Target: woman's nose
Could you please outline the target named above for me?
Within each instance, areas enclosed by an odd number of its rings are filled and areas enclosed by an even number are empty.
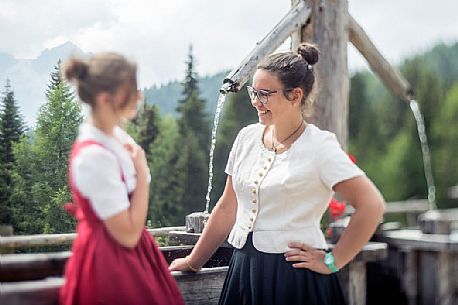
[[[262,104],[259,100],[256,94],[252,100],[251,98],[251,102],[254,107],[262,106]]]

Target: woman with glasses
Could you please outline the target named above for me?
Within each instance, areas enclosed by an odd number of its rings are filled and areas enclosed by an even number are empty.
[[[344,299],[335,273],[351,261],[373,234],[383,214],[384,200],[377,189],[341,148],[334,134],[305,121],[304,114],[311,106],[315,78],[313,66],[318,60],[319,53],[316,47],[310,44],[301,44],[298,49],[298,54],[287,52],[270,55],[257,67],[252,86],[247,86],[252,104],[258,113],[259,123],[245,127],[239,133],[233,145],[225,171],[228,175],[226,186],[222,196],[213,210],[201,237],[190,255],[174,261],[171,265],[171,270],[199,270],[226,238],[235,248],[221,295],[219,304],[345,304]],[[356,209],[347,228],[333,249],[329,251],[320,226],[320,220],[335,191]]]
[[[146,304],[183,305],[184,303],[177,286],[168,269],[167,263],[152,237],[145,229],[150,175],[144,151],[119,125],[122,121],[134,118],[141,95],[137,89],[137,66],[120,55],[113,53],[100,53],[87,60],[72,59],[66,64],[65,75],[68,80],[76,82],[79,98],[91,108],[87,121],[79,127],[79,134],[72,148],[69,167],[69,179],[72,195],[73,203],[68,206],[77,219],[77,236],[72,246],[72,254],[66,265],[65,274],[65,283],[60,292],[60,304]]]

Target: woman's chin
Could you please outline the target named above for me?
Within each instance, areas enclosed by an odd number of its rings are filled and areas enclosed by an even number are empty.
[[[259,122],[261,124],[267,126],[272,124],[271,119],[261,115],[262,116],[258,116]]]

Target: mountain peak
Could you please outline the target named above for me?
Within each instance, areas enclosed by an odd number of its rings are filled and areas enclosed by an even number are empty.
[[[44,50],[36,60],[41,60],[49,58],[58,58],[62,59],[71,55],[76,54],[83,54],[84,52],[77,46],[73,43],[69,41],[53,48],[48,49],[48,48]]]

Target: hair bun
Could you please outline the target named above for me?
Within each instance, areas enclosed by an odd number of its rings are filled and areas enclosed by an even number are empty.
[[[313,65],[318,62],[319,56],[319,52],[318,48],[314,45],[310,43],[301,43],[298,48],[297,53],[311,65]]]
[[[89,67],[87,63],[79,59],[72,58],[65,65],[64,72],[66,79],[70,81],[75,79],[77,80],[81,80],[85,78],[87,76]]]

